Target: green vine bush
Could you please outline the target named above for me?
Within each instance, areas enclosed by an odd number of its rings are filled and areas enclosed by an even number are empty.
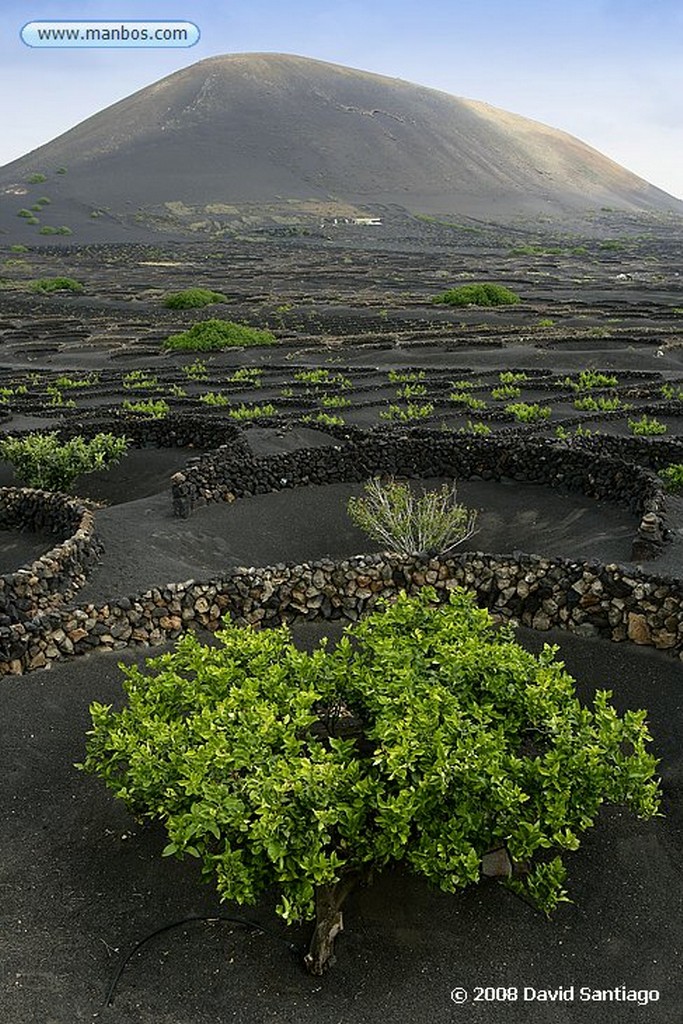
[[[676,464],[671,464],[658,472],[665,485],[665,489],[671,493],[679,493],[683,492],[683,464],[680,463]]]
[[[354,886],[373,871],[400,862],[449,894],[488,877],[500,877],[548,914],[566,898],[564,852],[576,850],[604,803],[625,805],[643,819],[657,814],[659,793],[644,711],[627,711],[621,718],[610,704],[610,691],[598,691],[591,707],[579,704],[573,681],[550,646],[533,656],[514,641],[512,628],[496,629],[488,612],[477,607],[472,596],[457,590],[439,607],[433,589],[425,588],[417,598],[405,596],[354,625],[331,651],[323,642],[310,654],[296,649],[287,628],[257,631],[227,623],[217,635],[219,646],[204,646],[191,632],[180,639],[174,652],[147,660],[145,668],[121,665],[128,704],[120,711],[94,702],[85,762],[78,767],[98,776],[139,820],[159,820],[169,835],[163,855],[197,857],[207,880],[213,878],[221,899],[249,905],[274,892],[279,914],[288,922],[316,920],[306,966],[320,975],[332,961],[334,937],[343,928],[342,903]]]
[[[276,344],[276,338],[270,331],[256,329],[246,325],[218,319],[210,319],[195,324],[186,332],[168,337],[163,344],[164,350],[208,351],[234,347]]]
[[[517,304],[521,301],[518,295],[505,287],[491,283],[465,284],[459,287],[450,289],[433,298],[432,302],[438,304],[445,304],[458,307],[472,305],[489,307],[493,306]]]
[[[224,294],[201,288],[190,288],[184,290],[168,293],[164,296],[163,304],[166,308],[175,309],[186,309],[201,308],[208,305],[227,302],[227,298]]]
[[[29,487],[54,491],[68,491],[77,477],[90,472],[106,469],[120,460],[125,453],[129,442],[125,437],[119,437],[106,433],[96,434],[89,442],[78,436],[63,443],[59,440],[57,431],[45,434],[32,434],[24,438],[8,437],[0,440],[0,457],[12,464],[18,477]]]
[[[354,524],[374,540],[384,545],[386,550],[405,555],[446,554],[475,534],[477,512],[457,503],[456,484],[442,486],[439,490],[425,491],[418,498],[407,483],[399,482],[390,477],[386,483],[376,476],[365,485],[365,497],[351,497],[347,504],[347,511]]]

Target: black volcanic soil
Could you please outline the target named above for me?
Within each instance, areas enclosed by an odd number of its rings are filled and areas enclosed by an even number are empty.
[[[463,1021],[479,1024],[612,1024],[616,1021],[680,1022],[681,898],[681,662],[656,651],[555,633],[519,632],[524,644],[557,643],[586,700],[596,686],[609,686],[618,708],[647,707],[663,782],[666,816],[644,824],[617,810],[606,813],[569,862],[572,902],[548,922],[493,884],[446,897],[396,868],[350,901],[336,967],[323,980],[311,980],[279,936],[303,947],[309,928],[286,931],[268,901],[242,912],[276,933],[260,935],[224,924],[190,923],[156,937],[134,956],[120,979],[113,1007],[101,1007],[121,955],[157,928],[189,916],[225,914],[193,865],[158,856],[165,842],[159,829],[138,827],[96,780],[77,773],[92,700],[118,704],[123,696],[117,661],[142,661],[149,652],[127,651],[72,660],[47,671],[3,679],[0,687],[1,863],[2,912],[0,1017],[15,1024],[65,1024],[96,1018],[118,1024],[205,1024],[209,1021],[370,1024]],[[345,230],[331,238],[282,240],[261,236],[221,243],[32,249],[4,271],[0,297],[0,388],[10,388],[2,406],[2,432],[49,426],[120,407],[123,400],[165,397],[173,410],[221,418],[230,410],[202,404],[200,394],[217,390],[238,404],[271,401],[279,414],[246,432],[254,453],[344,442],[307,417],[323,412],[375,427],[393,401],[405,409],[389,370],[417,373],[434,410],[420,425],[466,427],[468,420],[516,436],[552,433],[561,416],[567,427],[629,434],[628,420],[647,408],[668,426],[666,438],[680,438],[683,408],[662,398],[662,386],[683,387],[683,235],[669,224],[621,221],[621,251],[588,240],[586,254],[572,255],[559,225],[554,230],[567,251],[561,256],[513,255],[514,233],[484,226],[480,237],[428,224],[402,244]],[[303,488],[205,508],[186,521],[171,518],[168,479],[197,450],[133,450],[111,473],[82,477],[78,493],[108,504],[95,514],[107,551],[77,600],[98,599],[174,580],[201,579],[232,566],[355,553],[370,546],[344,518],[345,485]],[[483,510],[475,548],[503,551],[517,549],[627,563],[636,521],[622,510],[538,487],[463,480],[459,497]],[[162,354],[163,337],[214,314],[273,327],[279,346],[205,356],[208,380],[189,382],[183,368],[197,357]],[[520,306],[490,310],[447,310],[428,301],[438,290],[475,278],[503,282],[523,294]],[[660,1001],[646,1005],[524,1002],[522,989],[571,987],[658,989]],[[574,395],[562,379],[588,368],[616,374],[618,382],[603,393],[633,407],[605,420],[573,408]],[[500,372],[526,370],[521,399],[552,407],[551,427],[492,417],[502,406],[490,396]],[[160,306],[162,292],[192,285],[229,292],[230,306],[178,314]],[[679,574],[683,561],[683,498],[667,505],[672,541],[647,571]],[[35,296],[24,289],[26,280],[59,274],[84,281],[83,295]],[[53,407],[47,387],[63,376],[99,375],[91,386],[63,392],[74,408]],[[41,550],[42,537],[10,533],[7,570]],[[454,409],[447,396],[461,379],[471,379],[484,411]],[[320,367],[349,378],[349,387],[306,384],[295,375]],[[518,987],[517,1001],[473,1003],[475,987]],[[339,626],[297,626],[297,641],[309,647],[324,633],[338,637]],[[263,370],[257,388],[231,382],[234,371],[249,365]],[[133,369],[157,378],[147,389],[133,390],[123,382]],[[471,993],[466,1008],[453,1004],[449,993],[461,985]],[[323,406],[328,397],[349,397],[351,406]],[[0,483],[12,482],[11,469],[3,466]]]

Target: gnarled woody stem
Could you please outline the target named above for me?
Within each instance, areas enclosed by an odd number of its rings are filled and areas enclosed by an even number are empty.
[[[322,975],[334,962],[334,943],[337,936],[343,929],[342,905],[351,892],[364,878],[364,872],[354,871],[345,875],[334,885],[317,887],[315,892],[316,908],[316,923],[307,954],[304,959],[305,968],[313,975]]]

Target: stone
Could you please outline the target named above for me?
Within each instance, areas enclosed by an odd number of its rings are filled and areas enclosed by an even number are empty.
[[[651,631],[645,616],[641,614],[630,612],[628,616],[628,639],[637,644],[648,645],[651,643]]]

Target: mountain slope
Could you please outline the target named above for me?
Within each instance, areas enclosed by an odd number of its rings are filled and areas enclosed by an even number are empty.
[[[604,206],[631,211],[683,211],[682,204],[567,134],[489,106],[397,80],[295,56],[268,54],[237,54],[207,59],[173,74],[98,113],[46,145],[0,169],[3,205],[21,203],[20,191],[32,171],[47,173],[49,182],[38,187],[45,195],[52,186],[59,205],[76,222],[85,222],[95,210],[132,223],[152,214],[173,216],[186,226],[248,214],[318,216],[372,209],[395,203],[413,212],[482,216],[502,221],[519,214],[545,212],[556,215]],[[57,177],[52,172],[63,165],[68,173]]]

